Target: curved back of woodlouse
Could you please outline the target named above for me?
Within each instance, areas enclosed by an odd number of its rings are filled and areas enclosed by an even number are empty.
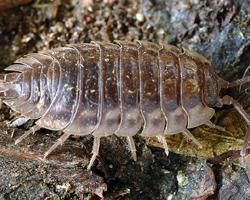
[[[237,101],[228,96],[220,97],[219,95],[221,88],[229,88],[250,82],[250,77],[245,77],[230,83],[219,78],[212,69],[209,61],[201,55],[191,51],[164,44],[159,45],[144,41],[131,42],[123,41],[115,41],[115,43],[99,42],[92,42],[88,44],[76,44],[50,50],[30,54],[16,60],[14,64],[6,68],[7,74],[0,74],[0,96],[4,103],[8,105],[14,110],[29,119],[36,119],[36,125],[15,141],[18,143],[31,133],[41,128],[63,131],[63,135],[58,140],[45,154],[45,157],[66,140],[71,135],[85,135],[90,134],[94,135],[93,154],[88,168],[89,170],[99,152],[100,138],[114,134],[127,137],[133,158],[136,159],[136,151],[133,136],[141,130],[141,135],[151,137],[156,136],[163,145],[168,155],[168,148],[164,135],[181,133],[200,147],[201,145],[188,130],[203,124],[215,128],[224,129],[213,124],[210,120],[214,114],[214,107],[219,107],[225,104],[234,106],[250,126],[250,118]],[[247,131],[241,155],[245,155],[249,139],[249,131]]]

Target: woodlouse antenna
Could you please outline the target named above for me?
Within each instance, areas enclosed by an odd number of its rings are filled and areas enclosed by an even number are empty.
[[[226,89],[235,87],[240,86],[247,83],[250,83],[250,76],[246,76],[248,77],[244,77],[240,79],[238,79],[234,81],[230,82],[223,80],[224,79],[219,80],[219,82],[221,86],[221,87]]]

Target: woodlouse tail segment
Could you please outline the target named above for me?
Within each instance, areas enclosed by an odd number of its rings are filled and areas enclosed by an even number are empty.
[[[7,73],[5,74],[0,74],[0,98],[3,99],[11,99],[16,98],[20,95],[21,89],[20,84],[18,84],[18,80],[21,75],[20,73]]]
[[[36,125],[32,127],[21,136],[15,141],[15,145],[19,143],[24,139],[28,137],[31,133],[33,134],[37,131],[41,129],[42,128],[37,125]]]
[[[63,145],[65,141],[69,138],[71,134],[69,133],[65,133],[57,140],[58,141],[54,143],[50,148],[51,149],[49,149],[45,152],[44,157],[45,158],[53,151],[60,145]]]
[[[223,105],[233,105],[234,107],[238,112],[244,119],[248,125],[249,127],[250,125],[250,116],[248,114],[242,107],[238,101],[227,95],[220,99],[220,104]],[[246,156],[246,152],[250,139],[250,127],[246,132],[244,139],[244,142],[241,151],[241,155],[242,157]]]

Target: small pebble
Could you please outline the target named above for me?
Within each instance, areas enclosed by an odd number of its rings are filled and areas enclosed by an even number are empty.
[[[138,13],[136,14],[136,18],[139,22],[143,22],[144,20],[144,15],[142,13]]]

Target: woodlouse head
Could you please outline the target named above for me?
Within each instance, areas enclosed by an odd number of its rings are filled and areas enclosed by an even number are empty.
[[[220,97],[220,93],[222,86],[220,81],[222,80],[209,65],[205,70],[205,75],[204,92],[204,99],[206,103],[209,107],[216,107],[220,106],[220,101],[218,101]]]
[[[199,68],[202,68],[202,75],[200,76],[201,86],[203,90],[203,94],[204,96],[202,97],[205,104],[206,104],[210,107],[214,107],[218,106],[219,102],[218,100],[219,98],[219,94],[222,87],[221,81],[222,79],[216,74],[214,70],[211,66],[211,62],[206,58],[200,54],[197,53],[193,51],[189,50],[183,48],[182,50],[183,54],[187,55],[187,57],[194,61]]]

